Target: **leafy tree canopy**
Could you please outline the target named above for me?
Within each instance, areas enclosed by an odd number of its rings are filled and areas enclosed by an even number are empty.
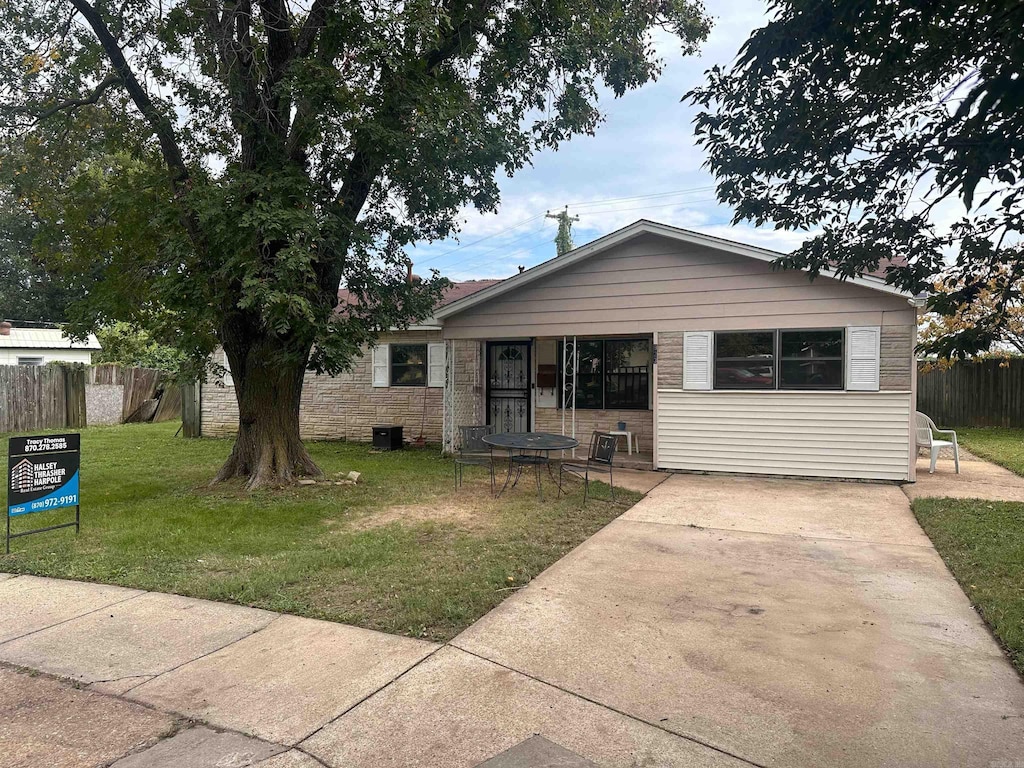
[[[713,68],[705,84],[686,96],[703,108],[696,120],[697,138],[709,151],[709,166],[719,178],[718,197],[735,207],[735,218],[791,229],[822,229],[780,264],[817,272],[828,267],[847,277],[875,270],[883,259],[895,258],[886,280],[912,293],[929,292],[931,310],[950,316],[986,291],[989,311],[973,323],[927,341],[925,349],[949,357],[986,349],[998,339],[1021,299],[1024,253],[1020,245],[1024,204],[1024,6],[1016,0],[988,2],[889,0],[783,0],[772,3],[772,22],[750,36],[731,69]],[[957,203],[953,226],[942,227],[936,214]]]
[[[410,1],[262,0],[8,0],[0,6],[0,125],[17,149],[33,157],[21,180],[27,190],[47,190],[35,198],[49,229],[53,259],[74,275],[87,267],[101,271],[78,318],[83,325],[103,318],[178,324],[180,346],[202,358],[219,342],[228,356],[240,412],[239,440],[220,476],[246,475],[253,487],[317,471],[298,440],[298,410],[304,369],[341,372],[378,332],[429,316],[445,282],[436,275],[416,284],[406,280],[406,245],[453,235],[465,205],[492,212],[500,202],[495,173],[515,173],[534,153],[599,126],[597,94],[602,83],[618,96],[656,77],[660,66],[650,41],[653,30],[670,30],[690,53],[710,29],[697,0],[486,0]],[[343,283],[359,301],[336,311],[338,285]],[[68,151],[78,141],[90,148],[83,159]]]
[[[126,366],[158,369],[173,374],[179,374],[186,363],[183,354],[172,346],[161,344],[154,340],[148,331],[134,327],[124,322],[118,322],[97,330],[97,337],[102,347],[101,351],[93,355],[93,363],[116,363]]]
[[[67,318],[67,306],[73,296],[63,281],[49,273],[34,252],[33,243],[37,233],[38,223],[31,214],[8,189],[0,185],[0,315],[0,319],[29,321],[60,322]]]
[[[931,347],[943,339],[974,330],[985,323],[997,309],[996,305],[1000,299],[1002,278],[992,278],[990,286],[982,288],[971,303],[961,305],[951,314],[928,313],[923,317],[919,330],[919,339],[924,347]],[[988,354],[1000,357],[1024,355],[1024,307],[1018,304],[1004,309],[1005,322],[1000,331],[1000,335],[992,347],[983,351],[981,356]],[[936,287],[937,294],[958,288],[940,282]],[[944,368],[952,362],[949,358],[939,357],[936,363]],[[1024,291],[1024,278],[1014,288],[1018,291]]]

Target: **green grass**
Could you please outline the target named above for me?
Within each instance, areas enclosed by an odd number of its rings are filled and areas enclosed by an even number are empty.
[[[357,485],[322,484],[249,494],[238,483],[207,486],[232,445],[229,440],[175,438],[175,423],[91,428],[83,431],[81,475],[82,531],[60,530],[14,540],[11,556],[0,555],[0,571],[102,582],[242,604],[436,640],[449,639],[634,503],[640,495],[621,490],[626,506],[595,502],[581,508],[581,491],[557,501],[549,494],[539,503],[529,483],[492,500],[485,469],[467,467],[465,487],[456,493],[451,461],[430,450],[375,453],[366,445],[341,442],[309,443],[309,450],[327,476],[358,469],[364,481]],[[70,509],[14,518],[16,531],[73,519]],[[607,498],[607,486],[598,486],[597,496]]]
[[[969,451],[978,456],[994,462],[1024,477],[1024,429],[994,428],[958,428],[957,433],[958,439]]]
[[[915,500],[913,509],[922,526],[972,602],[1007,650],[1015,666],[1024,675],[1024,504],[973,499],[928,498]],[[972,453],[1001,465],[1018,474],[1024,475],[1024,429],[988,428],[958,428],[958,440]]]
[[[916,500],[913,505],[915,515],[971,601],[1006,649],[1017,670],[1024,674],[1024,504],[973,499],[925,498]]]

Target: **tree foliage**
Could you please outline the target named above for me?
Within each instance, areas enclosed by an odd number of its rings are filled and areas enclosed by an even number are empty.
[[[93,363],[116,363],[126,366],[152,368],[176,375],[180,374],[186,362],[182,353],[174,347],[156,342],[148,331],[132,326],[125,322],[118,322],[111,325],[98,329],[96,334],[102,349],[93,355]]]
[[[70,292],[60,277],[50,274],[34,251],[33,242],[37,234],[38,222],[8,189],[0,185],[0,315],[0,319],[28,321],[61,322],[67,318],[67,307],[71,299]]]
[[[749,38],[731,69],[712,68],[705,84],[686,96],[703,108],[696,120],[696,136],[709,152],[709,166],[719,178],[718,197],[735,207],[735,218],[791,229],[821,229],[780,264],[815,273],[830,267],[846,278],[871,271],[892,258],[886,280],[912,293],[929,292],[930,310],[952,316],[986,292],[988,310],[968,327],[928,340],[926,350],[954,357],[985,349],[1000,337],[1021,297],[1024,255],[1021,245],[1024,178],[1024,4],[1011,0],[989,2],[890,0],[783,0],[772,4],[772,21]],[[940,219],[952,210],[955,220],[947,227]]]
[[[495,173],[515,173],[535,152],[596,129],[601,119],[596,100],[602,83],[618,96],[656,77],[660,68],[651,43],[652,30],[668,29],[688,53],[707,35],[708,23],[697,0],[426,1],[246,0],[9,0],[0,6],[0,122],[19,150],[42,160],[22,183],[38,190],[46,179],[60,179],[40,200],[55,260],[71,275],[87,267],[99,273],[76,320],[84,325],[108,318],[162,324],[158,337],[176,322],[180,346],[200,359],[220,343],[230,363],[240,410],[240,439],[220,476],[247,475],[254,486],[317,470],[298,441],[298,409],[304,368],[333,374],[345,370],[378,332],[429,316],[445,282],[435,274],[419,283],[407,282],[406,246],[454,234],[463,207],[492,212],[500,202]],[[86,141],[87,157],[66,163],[68,136]],[[344,284],[358,301],[337,309],[338,284]]]
[[[979,326],[984,326],[990,316],[996,312],[1001,293],[1002,279],[993,279],[989,286],[980,290],[972,302],[958,306],[951,314],[928,313],[924,318],[919,329],[919,339],[924,348],[932,348],[942,340],[955,336],[976,333]],[[983,349],[982,353],[1004,357],[1010,355],[1024,355],[1024,307],[1017,302],[1004,310],[1005,322],[1000,331],[1000,335],[990,348]],[[956,289],[955,285],[951,288],[940,282],[936,287],[936,294]],[[938,357],[937,365],[944,367],[953,362],[947,357]],[[1024,291],[1024,280],[1019,280],[1015,290],[1019,292]]]

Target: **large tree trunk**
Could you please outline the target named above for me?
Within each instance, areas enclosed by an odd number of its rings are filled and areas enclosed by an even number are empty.
[[[321,476],[321,472],[307,452],[299,436],[299,407],[305,369],[309,351],[287,350],[279,339],[263,338],[256,341],[233,341],[228,335],[223,342],[231,370],[239,412],[239,430],[232,452],[214,480],[218,482],[236,477],[247,477],[246,489],[289,484],[300,476]]]

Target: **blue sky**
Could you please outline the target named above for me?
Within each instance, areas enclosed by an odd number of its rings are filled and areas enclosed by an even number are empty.
[[[694,145],[692,121],[696,109],[680,102],[681,95],[702,81],[704,71],[715,64],[729,64],[750,32],[766,23],[766,4],[757,0],[730,0],[707,4],[715,25],[699,56],[684,58],[668,35],[655,41],[666,68],[658,81],[615,101],[609,97],[601,102],[607,119],[594,137],[577,137],[557,150],[536,155],[532,165],[512,178],[501,178],[502,203],[497,215],[467,211],[460,239],[420,245],[410,251],[416,271],[425,276],[432,267],[454,280],[510,276],[518,265],[529,267],[553,257],[556,223],[542,214],[569,206],[569,213],[581,217],[572,232],[575,245],[581,245],[638,219],[646,218],[787,252],[800,243],[807,234],[730,225],[731,210],[715,201],[712,175],[703,168],[703,152]]]

